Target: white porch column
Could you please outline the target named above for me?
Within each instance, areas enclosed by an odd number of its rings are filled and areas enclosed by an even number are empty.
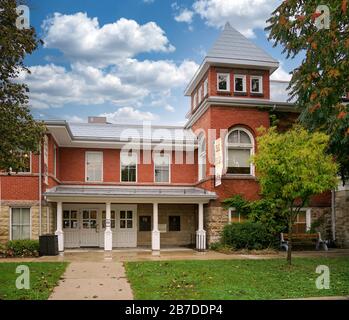
[[[157,251],[161,250],[160,249],[160,233],[158,227],[158,203],[153,203],[153,221],[152,240],[152,250]]]
[[[196,249],[201,250],[206,250],[206,232],[204,229],[204,212],[203,203],[199,203],[198,206],[198,229],[196,233]]]
[[[56,235],[58,236],[58,248],[60,252],[64,251],[64,236],[62,228],[63,219],[63,215],[62,202],[57,202],[57,224],[55,234]]]
[[[112,249],[112,239],[111,220],[111,203],[106,203],[106,226],[104,236],[104,250],[107,251],[111,251]]]

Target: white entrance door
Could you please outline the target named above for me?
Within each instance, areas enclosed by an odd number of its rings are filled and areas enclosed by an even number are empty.
[[[136,206],[122,206],[117,210],[116,225],[115,232],[113,232],[113,247],[120,247],[129,248],[137,246],[137,227],[136,223],[137,221],[137,217]]]
[[[96,209],[82,209],[81,223],[80,234],[80,247],[98,247],[99,245],[99,235],[98,214],[98,210]]]

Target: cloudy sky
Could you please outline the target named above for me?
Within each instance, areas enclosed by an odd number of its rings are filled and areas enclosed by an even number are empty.
[[[183,94],[184,89],[202,61],[206,53],[219,35],[226,21],[281,62],[281,68],[272,77],[278,80],[289,80],[289,73],[300,61],[286,61],[279,48],[273,48],[264,30],[266,19],[281,0],[127,0],[52,0],[48,1],[32,0],[28,2],[30,9],[30,23],[35,27],[40,38],[44,40],[44,45],[25,61],[31,68],[31,74],[21,74],[20,79],[28,84],[30,89],[30,102],[33,114],[38,118],[49,119],[63,119],[76,122],[86,121],[89,115],[106,115],[111,122],[137,122],[145,120],[163,124],[182,125],[189,107],[189,100]]]

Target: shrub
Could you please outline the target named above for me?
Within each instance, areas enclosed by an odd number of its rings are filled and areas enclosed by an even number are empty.
[[[14,241],[9,241],[2,250],[2,256],[9,257],[27,257],[38,256],[39,254],[39,241],[35,240],[12,240]]]
[[[223,231],[222,238],[222,244],[231,246],[234,249],[256,249],[258,250],[268,248],[274,244],[274,238],[268,231],[265,225],[258,222],[252,222],[248,221],[241,223],[234,223],[226,225]]]

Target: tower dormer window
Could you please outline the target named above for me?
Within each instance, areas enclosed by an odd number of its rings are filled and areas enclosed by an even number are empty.
[[[251,93],[263,94],[263,87],[262,76],[251,76]]]
[[[238,93],[246,93],[246,76],[244,75],[235,75],[234,91]]]
[[[193,97],[193,108],[194,110],[197,106],[197,93],[195,93]]]
[[[202,87],[201,85],[198,91],[198,104],[200,104],[202,100]]]
[[[217,76],[217,90],[220,91],[226,92],[230,91],[230,82],[229,73],[218,73]]]

